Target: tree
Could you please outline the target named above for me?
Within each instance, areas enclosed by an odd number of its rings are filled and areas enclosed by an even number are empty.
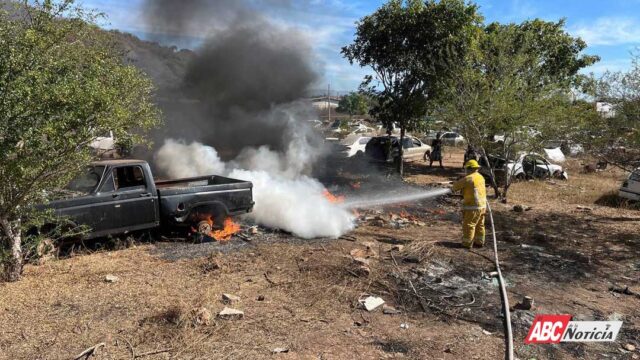
[[[564,31],[564,21],[550,22],[534,20],[516,24],[502,25],[494,22],[485,27],[481,37],[469,54],[465,66],[441,94],[438,115],[459,127],[469,143],[479,149],[489,168],[491,182],[497,197],[506,198],[513,174],[506,170],[500,182],[496,177],[496,167],[503,163],[489,161],[487,154],[496,155],[506,160],[514,160],[519,152],[540,150],[547,140],[557,140],[575,125],[576,120],[582,121],[590,115],[583,107],[575,106],[571,92],[581,78],[577,73],[580,69],[594,63],[598,57],[580,54],[586,45],[582,40],[573,37]],[[504,136],[503,141],[497,142],[492,140],[494,135]]]
[[[402,144],[406,131],[414,129],[425,119],[430,99],[434,98],[443,79],[450,78],[461,64],[476,33],[480,19],[475,5],[468,5],[462,0],[421,1],[417,0],[391,0],[373,13],[357,21],[355,41],[342,49],[342,53],[352,64],[356,63],[362,67],[370,67],[376,75],[365,77],[360,89],[377,101],[371,112],[390,129],[396,123],[400,129],[400,152],[399,171],[402,176]]]
[[[580,142],[588,145],[590,153],[612,164],[630,172],[640,166],[640,125],[640,53],[637,51],[632,53],[632,66],[628,71],[606,72],[600,79],[592,79],[593,86],[591,95],[598,101],[612,105],[612,111],[591,119],[586,125],[581,133],[583,137]]]
[[[111,131],[117,136],[130,136],[138,142],[142,140],[140,132],[158,124],[160,115],[152,100],[152,83],[134,67],[124,63],[124,55],[116,46],[110,34],[98,29],[95,24],[96,16],[73,5],[73,0],[38,0],[15,4],[16,8],[0,13],[0,237],[4,246],[4,273],[9,282],[20,279],[23,263],[23,231],[42,213],[35,210],[37,204],[46,203],[50,190],[63,187],[93,160],[93,156],[87,144],[100,134]]]
[[[369,102],[367,96],[363,94],[356,92],[352,92],[347,95],[342,97],[338,105],[337,112],[348,113],[351,117],[356,114],[361,114],[359,115],[367,114],[369,109]]]

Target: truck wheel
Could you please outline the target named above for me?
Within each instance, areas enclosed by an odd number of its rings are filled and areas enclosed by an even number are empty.
[[[209,235],[213,229],[212,224],[211,224],[207,221],[203,221],[205,220],[201,221],[197,224],[197,229],[198,233],[205,235]]]

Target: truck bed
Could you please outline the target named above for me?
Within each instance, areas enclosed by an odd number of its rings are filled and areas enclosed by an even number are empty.
[[[207,206],[215,205],[218,209],[222,209],[226,215],[235,215],[250,212],[253,207],[252,192],[252,182],[228,178],[221,176],[212,175],[207,176],[161,181],[156,181],[155,183],[160,201],[160,215],[164,220],[174,224],[184,223],[189,218],[184,216],[192,214],[192,210]]]
[[[227,189],[237,189],[252,188],[251,182],[214,175],[211,176],[206,176],[168,180],[155,181],[156,188],[163,194],[167,194],[168,195],[175,191],[179,193],[184,193],[186,188],[189,190],[197,189],[193,192],[199,191],[203,187],[214,187],[218,186]]]

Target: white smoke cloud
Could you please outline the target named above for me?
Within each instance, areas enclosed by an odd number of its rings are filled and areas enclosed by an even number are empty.
[[[306,176],[290,179],[279,177],[263,171],[234,170],[229,175],[230,177],[250,181],[254,184],[254,200],[256,204],[253,211],[250,215],[255,221],[267,227],[283,229],[303,238],[329,237],[336,238],[353,229],[353,215],[338,205],[330,202],[323,194],[324,186],[316,180]]]
[[[156,152],[155,161],[158,167],[170,178],[193,177],[211,174],[221,174],[225,173],[225,164],[221,160],[217,152],[213,147],[205,146],[197,142],[189,144],[171,139],[166,139],[164,145]]]
[[[336,238],[354,228],[354,217],[349,211],[330,201],[323,195],[324,186],[317,180],[302,174],[315,156],[302,137],[299,141],[292,141],[287,152],[283,154],[271,150],[265,146],[257,148],[245,148],[235,160],[226,164],[221,161],[215,149],[197,142],[186,144],[169,138],[156,154],[155,160],[159,169],[172,178],[188,177],[218,174],[253,182],[253,194],[255,203],[254,210],[248,216],[261,225],[288,231],[302,238],[331,237]]]

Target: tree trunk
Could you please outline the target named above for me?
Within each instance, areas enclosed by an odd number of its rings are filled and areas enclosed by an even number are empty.
[[[403,178],[404,173],[404,169],[403,162],[404,164],[403,157],[404,152],[403,149],[403,142],[405,135],[405,127],[401,126],[400,136],[399,149],[399,158],[398,171],[400,175],[401,178]]]
[[[492,187],[494,191],[496,199],[499,199],[501,196],[500,190],[496,180],[494,168],[491,165],[486,154],[484,147],[481,148],[482,153],[481,155],[485,163],[488,164],[488,168],[490,173],[490,180],[491,180],[490,184]]]
[[[21,245],[21,235],[19,223],[13,224],[5,218],[0,219],[0,225],[2,229],[6,247],[9,251],[9,255],[4,264],[4,275],[7,281],[12,282],[20,280],[23,268],[23,261]]]

